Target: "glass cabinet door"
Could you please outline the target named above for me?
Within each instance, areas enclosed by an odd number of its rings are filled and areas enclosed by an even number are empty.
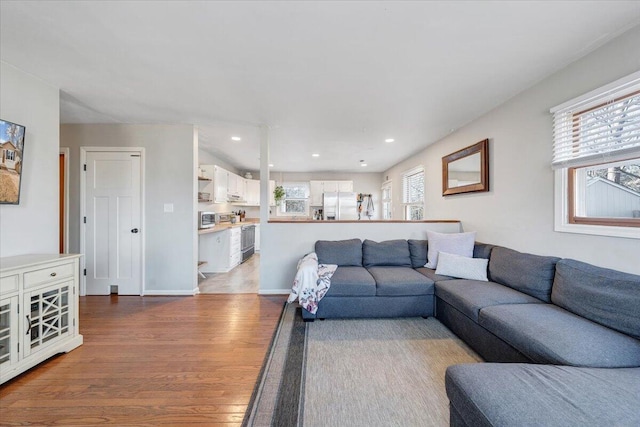
[[[16,296],[0,300],[0,366],[8,366],[17,362],[18,356],[18,318],[17,313],[18,297]]]
[[[56,342],[60,339],[69,335],[73,329],[72,296],[73,282],[66,282],[25,294],[25,305],[31,309],[27,311],[27,330],[25,336],[25,355],[32,354]]]

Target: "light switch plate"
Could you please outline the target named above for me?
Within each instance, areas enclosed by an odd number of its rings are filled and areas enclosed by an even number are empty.
[[[165,203],[164,206],[164,212],[167,213],[173,213],[174,211],[174,207],[173,203]]]

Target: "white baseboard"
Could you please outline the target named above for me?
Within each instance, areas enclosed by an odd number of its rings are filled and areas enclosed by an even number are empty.
[[[184,290],[145,290],[143,296],[194,296],[199,292],[198,288],[194,288],[196,289],[190,291]]]
[[[284,288],[286,289],[260,289],[258,292],[259,295],[289,295],[292,289],[288,288]]]

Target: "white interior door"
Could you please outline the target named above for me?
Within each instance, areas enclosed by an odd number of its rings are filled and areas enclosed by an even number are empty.
[[[106,295],[111,293],[112,286],[116,286],[118,295],[141,295],[142,291],[141,280],[142,276],[141,183],[141,154],[137,152],[104,152],[92,151],[86,153],[85,190],[85,212],[86,216],[85,241],[86,291],[87,295]]]

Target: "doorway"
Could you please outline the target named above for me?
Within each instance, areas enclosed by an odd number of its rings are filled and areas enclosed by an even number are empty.
[[[115,148],[81,147],[81,251],[84,255],[85,268],[84,295],[107,295],[113,293],[121,295],[143,295],[143,249],[144,243],[143,204],[144,182],[143,178],[144,156],[144,148]]]
[[[64,147],[59,149],[59,254],[67,253],[69,247],[68,230],[69,194],[69,148]]]

